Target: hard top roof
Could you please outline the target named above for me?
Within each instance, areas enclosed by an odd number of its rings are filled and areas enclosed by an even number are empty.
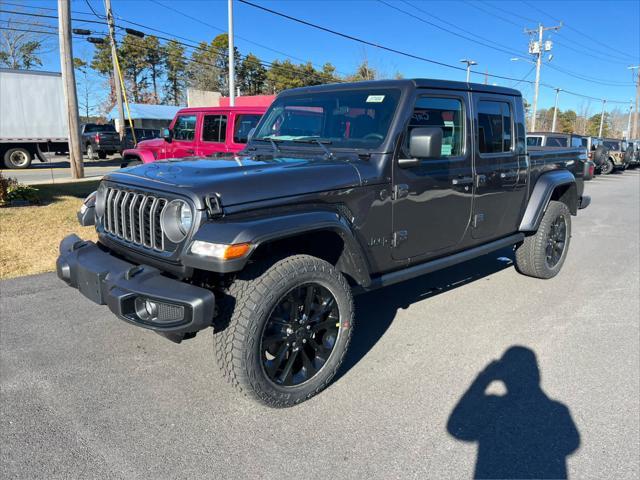
[[[360,89],[385,88],[424,88],[450,90],[456,90],[503,94],[504,95],[521,96],[521,92],[517,90],[509,88],[497,86],[445,80],[418,78],[420,79],[382,80],[355,82],[336,83],[297,88],[283,91],[279,96],[295,95],[307,92],[334,91]]]

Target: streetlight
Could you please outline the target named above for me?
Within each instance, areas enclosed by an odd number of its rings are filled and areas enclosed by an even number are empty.
[[[465,63],[467,65],[466,70],[466,82],[469,83],[470,79],[470,69],[472,65],[477,65],[477,62],[473,60],[469,59],[461,59],[460,61],[461,63]]]

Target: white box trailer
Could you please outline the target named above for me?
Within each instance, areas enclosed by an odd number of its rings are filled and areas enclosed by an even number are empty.
[[[42,152],[57,152],[62,153],[68,151],[68,126],[61,73],[22,70],[0,69],[0,158],[7,168],[28,168],[34,158],[47,161]]]

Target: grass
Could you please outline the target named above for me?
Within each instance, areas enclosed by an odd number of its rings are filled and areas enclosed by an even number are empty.
[[[0,208],[0,279],[4,279],[46,272],[54,270],[60,241],[67,235],[75,233],[84,239],[93,240],[97,239],[94,227],[80,227],[76,215],[86,195],[97,189],[98,181],[82,182],[47,185],[33,185],[38,191],[42,204],[35,206],[11,207]]]

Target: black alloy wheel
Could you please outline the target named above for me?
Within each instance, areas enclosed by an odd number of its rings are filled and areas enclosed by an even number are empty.
[[[336,300],[329,290],[316,283],[310,283],[296,287],[287,293],[275,307],[265,325],[261,340],[261,360],[266,376],[275,384],[286,387],[297,386],[313,378],[323,367],[329,359],[340,334],[340,316]]]
[[[562,215],[557,217],[551,226],[548,236],[546,250],[546,263],[549,268],[552,268],[556,266],[562,257],[566,243],[567,231],[566,221],[564,215]]]

